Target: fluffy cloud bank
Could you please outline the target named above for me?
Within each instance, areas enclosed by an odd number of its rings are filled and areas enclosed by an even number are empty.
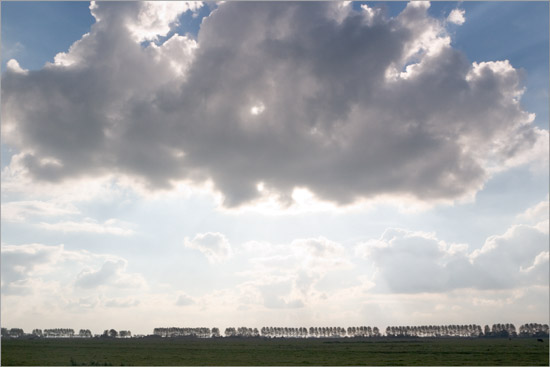
[[[388,291],[400,293],[447,292],[457,289],[471,288],[481,290],[492,290],[511,289],[533,285],[547,286],[549,267],[548,234],[548,220],[532,225],[514,225],[503,234],[489,237],[481,248],[470,252],[467,245],[448,244],[431,234],[395,229],[386,230],[380,239],[362,244],[356,247],[357,254],[371,260],[378,269],[374,280],[379,291]]]
[[[176,34],[160,45],[150,41],[166,35],[181,13],[196,10],[198,3],[97,2],[90,6],[96,22],[87,34],[39,71],[24,71],[14,60],[2,78],[2,134],[4,141],[20,151],[10,163],[38,180],[58,182],[73,178],[118,174],[135,178],[152,189],[169,188],[178,181],[197,183],[210,182],[222,193],[229,208],[254,201],[269,193],[288,203],[296,188],[306,188],[319,198],[341,204],[383,195],[400,195],[424,201],[452,200],[475,194],[495,171],[548,155],[548,132],[532,126],[533,116],[521,108],[519,101],[523,91],[519,73],[508,61],[469,62],[461,52],[453,49],[443,20],[433,19],[426,13],[430,3],[412,2],[395,18],[387,18],[382,11],[363,6],[359,12],[337,3],[221,3],[202,23],[197,40]],[[454,11],[447,21],[459,24],[464,21],[464,12]]]
[[[324,296],[320,290],[316,289],[320,281],[339,272],[348,270],[353,267],[346,250],[341,244],[329,240],[323,237],[297,239],[285,244],[278,244],[251,242],[243,244],[241,249],[243,255],[249,258],[249,266],[243,271],[239,272],[239,276],[243,276],[247,279],[241,286],[248,296],[269,309],[297,309],[312,305],[317,300]]]
[[[83,250],[72,251],[65,249],[64,245],[53,246],[36,243],[32,244],[14,245],[2,244],[2,295],[18,295],[40,293],[45,289],[54,290],[54,293],[78,294],[79,287],[88,291],[101,287],[103,295],[114,289],[114,293],[120,293],[122,289],[127,288],[135,289],[146,287],[146,282],[140,274],[127,272],[127,260],[117,256],[93,253]]]

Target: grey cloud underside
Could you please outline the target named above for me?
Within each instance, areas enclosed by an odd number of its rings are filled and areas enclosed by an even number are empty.
[[[519,74],[514,70],[505,74],[484,66],[471,78],[473,67],[459,51],[446,46],[433,56],[422,52],[407,58],[411,46],[429,29],[443,27],[420,7],[408,6],[398,18],[388,19],[382,14],[369,19],[366,13],[339,9],[337,3],[224,3],[203,20],[197,41],[199,48],[188,48],[193,41],[184,37],[174,37],[160,47],[142,46],[133,39],[126,25],[135,19],[139,3],[99,3],[93,11],[99,21],[66,55],[74,62],[70,65],[49,65],[40,70],[26,73],[6,72],[2,78],[2,118],[12,131],[4,134],[5,141],[23,152],[17,159],[37,179],[58,182],[69,178],[114,173],[138,177],[153,189],[170,187],[174,181],[185,179],[198,182],[210,179],[225,197],[224,206],[237,206],[259,197],[258,182],[288,202],[294,187],[307,187],[320,198],[342,204],[382,194],[408,194],[422,200],[453,199],[477,191],[488,178],[487,164],[501,162],[531,147],[537,137],[514,95],[521,89]],[[412,60],[420,61],[413,76],[389,81],[386,72],[393,65],[400,71]],[[261,114],[250,114],[252,106],[265,106]],[[175,72],[174,64],[178,65],[182,73]]]
[[[83,271],[79,275],[75,284],[77,287],[88,288],[93,288],[110,282],[124,266],[123,262],[106,261],[98,271]]]

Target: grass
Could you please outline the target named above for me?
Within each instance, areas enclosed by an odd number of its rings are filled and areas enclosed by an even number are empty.
[[[548,338],[542,344],[533,338],[501,339],[355,339],[328,340],[324,339],[234,339],[230,338],[214,339],[40,339],[28,340],[2,339],[2,365],[137,365],[145,366],[156,365],[217,365],[221,366],[272,365],[421,365],[549,365]]]

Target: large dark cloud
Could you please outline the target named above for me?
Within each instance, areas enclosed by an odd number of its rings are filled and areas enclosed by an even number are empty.
[[[427,201],[458,198],[478,191],[496,167],[502,167],[526,152],[548,133],[534,128],[518,101],[522,89],[519,72],[506,62],[471,63],[451,46],[442,21],[428,17],[425,3],[412,3],[395,19],[371,9],[355,11],[338,3],[270,3],[232,2],[222,4],[203,20],[197,41],[176,34],[161,46],[141,44],[165,23],[175,19],[170,13],[185,11],[131,2],[117,3],[103,2],[91,6],[97,21],[90,32],[52,63],[37,71],[21,72],[12,67],[2,76],[2,115],[4,140],[21,151],[14,162],[25,167],[36,179],[54,181],[111,173],[134,176],[153,189],[170,187],[174,181],[187,180],[199,183],[210,179],[225,198],[225,206],[237,206],[260,197],[257,184],[262,181],[266,190],[288,201],[295,187],[306,187],[321,198],[342,204],[383,194],[400,194]]]

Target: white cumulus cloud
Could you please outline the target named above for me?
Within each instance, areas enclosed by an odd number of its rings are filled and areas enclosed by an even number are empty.
[[[461,9],[453,9],[450,13],[447,19],[450,22],[458,25],[462,25],[466,20],[465,15],[465,10]]]

